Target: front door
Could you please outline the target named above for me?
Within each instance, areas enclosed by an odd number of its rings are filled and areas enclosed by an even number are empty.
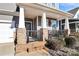
[[[26,21],[25,24],[26,30],[30,32],[29,33],[28,32],[29,36],[31,36],[32,24],[32,22],[28,21]]]

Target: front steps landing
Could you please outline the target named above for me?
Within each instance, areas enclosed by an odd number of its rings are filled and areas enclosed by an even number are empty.
[[[20,52],[22,53],[17,53],[16,56],[51,56],[48,52],[43,49],[41,50],[40,50],[28,53],[26,51]]]

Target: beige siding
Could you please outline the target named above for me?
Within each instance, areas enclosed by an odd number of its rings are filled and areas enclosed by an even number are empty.
[[[0,3],[0,10],[11,11],[12,12],[16,11],[16,4],[14,3]],[[0,20],[12,20],[13,16],[1,15],[0,13]]]
[[[16,10],[16,4],[14,3],[0,3],[0,9],[3,10],[14,11]]]
[[[0,55],[14,55],[14,39],[13,35],[14,37],[13,33],[14,33],[12,28],[11,27],[13,16],[3,15],[0,14]],[[16,4],[12,3],[0,3],[0,10],[9,11],[13,12],[16,11]]]

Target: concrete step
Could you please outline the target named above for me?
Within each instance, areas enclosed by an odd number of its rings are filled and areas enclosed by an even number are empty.
[[[16,56],[51,56],[48,52],[43,49],[41,50],[40,50],[28,53],[24,51],[20,53],[16,54]]]

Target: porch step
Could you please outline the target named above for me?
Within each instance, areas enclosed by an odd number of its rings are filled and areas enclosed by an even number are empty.
[[[40,41],[34,41],[36,42],[31,42],[27,44],[20,44],[16,45],[16,54],[19,53],[24,52],[22,51],[26,51],[28,53],[32,52],[43,49],[46,42]]]
[[[48,52],[43,49],[41,50],[40,50],[28,53],[25,51],[24,51],[20,53],[16,54],[16,56],[51,56]]]

